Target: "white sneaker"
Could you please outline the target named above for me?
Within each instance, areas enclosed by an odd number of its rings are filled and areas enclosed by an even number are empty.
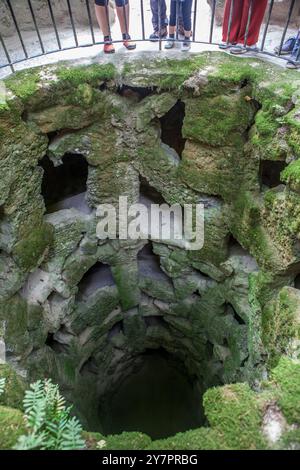
[[[234,44],[225,42],[221,42],[218,46],[220,49],[224,50],[230,48],[234,46]]]
[[[191,41],[184,41],[182,44],[181,50],[185,52],[190,50],[191,48]]]
[[[174,47],[175,43],[175,39],[169,38],[165,43],[164,48],[167,49],[172,49]]]

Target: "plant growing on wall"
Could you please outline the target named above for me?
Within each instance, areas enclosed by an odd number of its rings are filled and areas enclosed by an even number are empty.
[[[26,391],[24,401],[25,419],[28,430],[28,434],[20,437],[15,447],[16,450],[72,450],[84,448],[85,443],[81,436],[82,432],[82,428],[77,418],[70,415],[72,407],[67,407],[64,399],[60,394],[58,386],[54,384],[48,379],[42,381],[40,380],[30,385],[30,389]]]

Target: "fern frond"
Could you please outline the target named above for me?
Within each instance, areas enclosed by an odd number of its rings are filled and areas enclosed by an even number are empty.
[[[79,450],[85,448],[85,442],[82,436],[82,428],[77,418],[73,417],[67,421],[67,423],[62,435],[59,450]]]
[[[6,382],[6,378],[0,378],[0,395],[4,393],[5,386]]]
[[[47,437],[45,433],[38,433],[40,434],[30,433],[32,434],[24,435],[20,436],[16,444],[13,449],[16,450],[34,450],[38,449],[43,448],[45,443],[47,439]]]
[[[29,432],[28,436],[21,436],[15,448],[21,450],[39,449],[42,450],[72,450],[84,448],[85,442],[82,438],[82,428],[79,422],[76,418],[70,418],[70,414],[72,407],[66,407],[65,399],[61,395],[58,386],[52,383],[50,379],[33,383],[25,394],[24,402],[25,418]]]

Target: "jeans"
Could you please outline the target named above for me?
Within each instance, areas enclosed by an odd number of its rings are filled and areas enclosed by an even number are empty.
[[[224,13],[223,28],[223,34],[222,41],[227,43],[228,30],[231,5],[233,6],[232,15],[232,22],[229,37],[229,42],[233,44],[244,44],[246,31],[248,22],[248,17],[251,3],[250,0],[236,0],[232,3],[233,0],[226,0]],[[252,13],[249,25],[247,40],[247,46],[252,46],[257,43],[262,22],[264,17],[268,2],[268,0],[252,0]]]
[[[191,24],[192,8],[192,4],[193,0],[189,0],[179,1],[171,0],[171,4],[170,23],[169,21],[170,26],[176,26],[176,11],[178,16],[178,17],[182,15],[183,24],[185,32],[186,31],[191,31]],[[178,7],[179,11],[177,13],[177,9]]]
[[[150,0],[151,9],[152,13],[152,22],[154,31],[158,31],[159,29],[159,9],[158,0]],[[161,25],[160,23],[161,28],[165,28],[166,27],[168,23],[166,13],[166,4],[165,0],[161,0],[160,2],[161,8],[160,6],[160,11]]]
[[[300,60],[300,29],[297,34],[295,43],[291,56],[291,60],[294,62],[299,62]]]

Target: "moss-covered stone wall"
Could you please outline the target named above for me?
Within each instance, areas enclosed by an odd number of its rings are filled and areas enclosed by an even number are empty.
[[[82,65],[60,64],[17,73],[6,80],[7,100],[0,108],[0,326],[7,360],[28,380],[51,375],[60,385],[87,427],[97,429],[95,409],[98,399],[115,388],[139,363],[139,355],[145,350],[163,348],[184,363],[189,374],[197,377],[202,392],[215,385],[242,382],[255,386],[284,355],[298,359],[299,346],[300,200],[297,164],[300,153],[299,138],[299,75],[253,59],[244,61],[211,52],[180,60],[143,57],[120,63]],[[118,240],[101,242],[96,237],[96,209],[99,203],[118,203],[119,196],[126,195],[133,204],[153,191],[169,204],[202,202],[205,206],[205,242],[202,251],[189,251],[171,240],[165,243],[153,241],[147,252],[147,241]],[[42,188],[49,183],[47,169],[63,167],[67,159],[84,159],[87,165],[86,192],[61,200],[55,208],[47,204]],[[180,101],[184,114],[182,125],[167,130],[185,147],[180,155],[163,140],[165,116],[171,116]],[[246,401],[251,399],[251,389],[246,385],[240,389]],[[56,187],[64,184],[58,178]]]

